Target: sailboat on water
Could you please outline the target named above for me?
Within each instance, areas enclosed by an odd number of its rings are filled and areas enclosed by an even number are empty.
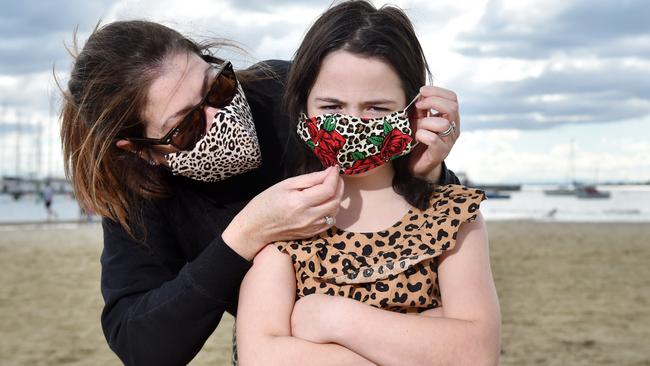
[[[574,187],[572,186],[562,186],[554,189],[544,190],[544,194],[546,195],[557,196],[574,196],[576,195],[576,191]]]
[[[561,187],[554,189],[544,190],[544,195],[559,196],[575,196],[582,199],[597,198],[605,199],[610,197],[610,192],[606,191],[599,191],[595,185],[586,185],[574,182],[573,186],[565,187]]]
[[[606,199],[610,197],[610,192],[598,190],[595,185],[588,185],[579,183],[575,180],[574,167],[574,139],[571,139],[570,159],[569,157],[570,167],[571,184],[567,186],[561,186],[554,189],[544,190],[544,195],[557,196],[575,196],[582,199],[591,199],[593,198]]]
[[[605,199],[610,198],[610,192],[606,191],[601,191],[597,189],[595,185],[579,185],[576,190],[576,196],[579,198],[589,198],[593,199],[596,198]]]

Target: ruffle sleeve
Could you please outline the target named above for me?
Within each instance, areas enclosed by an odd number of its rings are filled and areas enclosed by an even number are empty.
[[[475,221],[481,203],[486,197],[482,191],[458,185],[439,186],[432,196],[430,208],[424,210],[412,209],[402,221],[401,225],[394,230],[370,234],[352,233],[334,229],[329,230],[316,237],[307,240],[275,243],[279,250],[291,256],[296,270],[297,278],[303,280],[310,278],[319,283],[344,284],[360,284],[392,279],[401,274],[408,276],[415,268],[416,264],[438,256],[445,252],[454,248],[458,231],[462,223]]]

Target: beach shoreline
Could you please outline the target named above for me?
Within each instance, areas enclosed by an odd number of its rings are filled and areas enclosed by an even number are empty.
[[[650,352],[644,343],[650,336],[650,267],[646,262],[650,255],[650,225],[642,223],[559,223],[516,220],[488,222],[493,272],[501,304],[503,324],[501,365],[650,365]],[[101,241],[101,226],[96,223],[41,224],[0,226],[0,360],[9,365],[112,365],[121,364],[108,348],[99,324],[102,302],[99,288]],[[233,318],[226,314],[220,326],[191,365],[229,365]]]

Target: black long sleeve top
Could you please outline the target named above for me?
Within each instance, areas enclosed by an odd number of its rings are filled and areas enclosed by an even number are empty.
[[[221,238],[221,234],[233,218],[250,199],[269,186],[281,180],[290,157],[288,153],[292,148],[288,118],[281,113],[283,81],[290,63],[283,61],[266,61],[278,77],[255,81],[243,86],[252,111],[262,151],[262,166],[254,171],[218,183],[203,183],[180,177],[169,177],[171,193],[168,197],[142,202],[141,217],[142,225],[135,226],[135,240],[119,224],[108,219],[103,219],[104,247],[101,258],[101,288],[105,303],[101,319],[104,333],[110,347],[126,365],[184,365],[192,360],[218,325],[225,311],[235,315],[240,282],[252,264],[232,250]],[[456,176],[444,168],[440,183],[458,183]]]

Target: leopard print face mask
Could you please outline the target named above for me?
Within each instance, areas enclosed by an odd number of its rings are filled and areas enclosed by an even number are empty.
[[[381,118],[367,119],[341,114],[328,114],[312,117],[302,114],[297,127],[297,132],[299,136],[309,147],[319,159],[325,168],[339,164],[339,174],[348,175],[361,174],[401,156],[408,154],[417,144],[412,138],[413,134],[407,112],[409,108],[418,97],[419,93],[408,106],[402,110],[394,112]]]
[[[191,150],[175,152],[165,155],[166,163],[174,175],[181,175],[196,180],[208,182],[221,181],[257,168],[261,165],[261,152],[250,108],[242,89],[239,85],[238,90],[231,103],[218,111],[214,118],[214,122],[205,136],[201,138]]]

